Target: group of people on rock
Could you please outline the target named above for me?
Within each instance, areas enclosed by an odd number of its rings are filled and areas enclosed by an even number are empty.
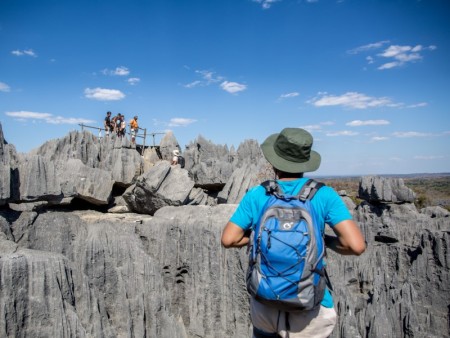
[[[111,118],[111,113],[109,110],[104,120],[104,127],[106,136],[109,136],[110,133],[115,133],[119,137],[125,136],[126,132],[126,127],[125,116],[119,113],[115,116]],[[138,121],[138,116],[135,116],[129,121],[131,140],[134,145],[139,128]]]

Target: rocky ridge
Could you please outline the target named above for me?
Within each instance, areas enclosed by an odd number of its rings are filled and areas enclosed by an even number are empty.
[[[225,250],[220,245],[221,230],[245,192],[251,186],[273,176],[255,141],[246,141],[236,150],[213,144],[200,136],[185,149],[186,169],[171,166],[149,147],[142,158],[126,139],[99,139],[86,132],[72,132],[63,139],[50,141],[29,154],[17,154],[13,146],[5,142],[0,124],[0,317],[0,335],[5,337],[28,336],[95,337],[249,337],[251,328],[248,312],[248,297],[244,286],[247,261],[245,250]],[[449,323],[450,293],[449,212],[439,207],[417,210],[413,203],[415,194],[398,179],[363,177],[360,184],[360,196],[364,201],[357,206],[342,192],[342,196],[361,228],[368,244],[368,250],[360,257],[345,257],[328,252],[328,271],[334,287],[334,300],[340,319],[331,337],[447,337],[450,333]],[[167,157],[177,141],[172,134],[160,141]]]

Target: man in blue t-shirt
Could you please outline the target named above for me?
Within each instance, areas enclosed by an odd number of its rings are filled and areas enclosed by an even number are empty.
[[[261,303],[252,297],[250,301],[250,308],[254,337],[329,337],[336,323],[336,315],[331,294],[327,288],[320,306],[310,311],[298,312],[284,312]],[[268,162],[272,165],[277,177],[277,182],[285,194],[297,195],[307,179],[303,177],[303,173],[317,170],[320,164],[321,158],[319,154],[311,149],[313,141],[311,134],[301,128],[285,128],[278,134],[273,134],[266,139],[261,146],[264,155]],[[326,223],[332,228],[336,236],[325,235],[325,242],[327,247],[341,254],[348,255],[361,255],[365,249],[365,242],[361,232],[339,195],[331,187],[322,187],[311,201],[318,223],[322,225],[323,232]],[[238,207],[223,231],[222,238],[222,244],[225,248],[246,246],[249,241],[249,232],[254,228],[269,197],[264,187],[257,186],[250,189],[241,201]]]

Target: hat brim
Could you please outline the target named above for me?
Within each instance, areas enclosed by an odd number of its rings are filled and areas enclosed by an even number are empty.
[[[284,172],[293,173],[313,172],[319,168],[321,162],[321,158],[320,154],[315,151],[311,150],[310,155],[310,159],[305,162],[295,162],[289,161],[281,157],[275,152],[274,148],[274,144],[279,134],[273,134],[264,141],[261,146],[262,151],[267,161],[275,167],[275,168]]]

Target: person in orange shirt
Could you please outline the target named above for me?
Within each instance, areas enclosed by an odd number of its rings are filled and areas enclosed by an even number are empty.
[[[134,116],[134,118],[130,120],[129,125],[130,125],[130,129],[131,139],[132,143],[135,144],[135,139],[139,128],[137,120],[138,120],[138,116]]]

